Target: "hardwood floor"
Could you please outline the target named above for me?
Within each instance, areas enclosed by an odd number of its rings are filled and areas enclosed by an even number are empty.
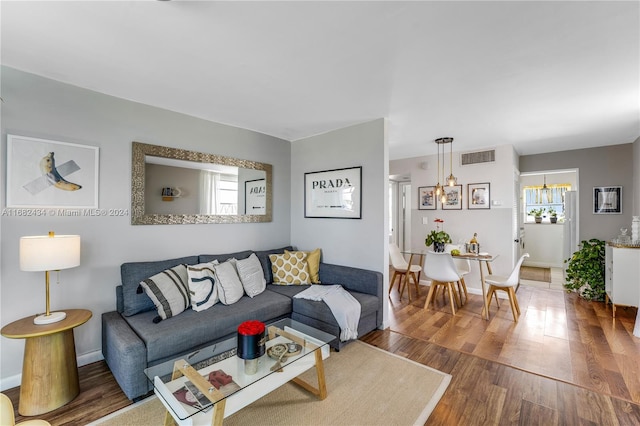
[[[631,336],[636,309],[619,309],[616,324],[612,322],[611,311],[601,303],[586,302],[571,294],[543,289],[521,287],[517,293],[522,313],[518,323],[514,324],[508,303],[502,303],[500,309],[492,305],[490,322],[480,319],[481,296],[471,295],[468,303],[452,317],[447,301],[439,294],[431,310],[423,311],[427,288],[421,286],[421,297],[408,304],[406,296],[401,302],[393,291],[390,304],[390,330],[377,330],[364,336],[360,340],[453,375],[452,382],[426,424],[431,425],[499,425],[506,424],[533,425],[640,425],[640,339]],[[130,404],[119,388],[103,361],[79,368],[81,393],[74,401],[55,411],[39,416],[54,425],[83,425]],[[4,391],[18,408],[19,388]],[[18,421],[27,419],[17,416]]]
[[[482,296],[470,294],[469,302],[453,316],[446,300],[439,296],[427,312],[423,307],[427,291],[421,287],[421,298],[415,299],[409,304],[406,297],[400,302],[395,292],[391,295],[390,312],[390,329],[408,336],[555,379],[560,380],[632,402],[640,403],[640,339],[632,335],[637,309],[618,310],[615,323],[612,319],[611,308],[600,302],[588,302],[571,293],[521,286],[517,293],[521,314],[518,323],[514,322],[509,305],[505,300],[498,309],[494,302],[491,307],[491,321],[481,319]]]
[[[58,409],[48,413],[32,417],[23,417],[17,413],[19,397],[19,387],[3,391],[12,401],[16,418],[16,423],[34,418],[46,420],[54,426],[59,425],[84,425],[125,407],[132,403],[121,390],[104,361],[100,361],[79,368],[80,394],[73,401]]]

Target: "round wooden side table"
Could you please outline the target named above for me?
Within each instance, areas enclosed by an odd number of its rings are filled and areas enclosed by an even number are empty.
[[[36,315],[17,320],[3,327],[0,332],[4,336],[10,338],[26,338],[24,355],[18,412],[24,416],[33,416],[49,412],[64,405],[74,399],[79,393],[79,382],[73,329],[87,322],[92,316],[92,311],[81,309],[70,309],[65,311],[67,315],[64,320],[51,324],[37,325],[32,322]]]

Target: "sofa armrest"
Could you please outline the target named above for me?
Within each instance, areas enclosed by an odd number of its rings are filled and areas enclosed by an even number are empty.
[[[104,358],[119,385],[130,400],[148,393],[150,386],[144,370],[147,366],[146,346],[117,311],[102,313],[102,350]]]
[[[323,284],[339,284],[348,289],[367,294],[382,297],[382,281],[383,277],[380,272],[356,268],[346,266],[320,263],[320,279]]]
[[[339,284],[349,290],[372,295],[377,297],[379,306],[378,309],[378,326],[382,326],[382,315],[384,299],[383,294],[383,275],[379,272],[346,266],[320,263],[320,280],[322,284]]]

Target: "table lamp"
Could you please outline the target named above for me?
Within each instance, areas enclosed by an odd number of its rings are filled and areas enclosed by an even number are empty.
[[[49,283],[50,271],[57,271],[75,267],[80,265],[80,235],[56,235],[50,231],[48,236],[28,236],[20,238],[20,269],[23,271],[45,271],[46,298],[46,312],[42,315],[36,316],[34,320],[34,324],[48,324],[57,322],[62,320],[67,317],[65,312],[50,312]]]

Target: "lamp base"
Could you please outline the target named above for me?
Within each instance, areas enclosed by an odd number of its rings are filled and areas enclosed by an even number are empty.
[[[66,312],[51,312],[48,316],[44,314],[34,317],[34,324],[41,325],[45,324],[49,324],[61,321],[66,318]]]

